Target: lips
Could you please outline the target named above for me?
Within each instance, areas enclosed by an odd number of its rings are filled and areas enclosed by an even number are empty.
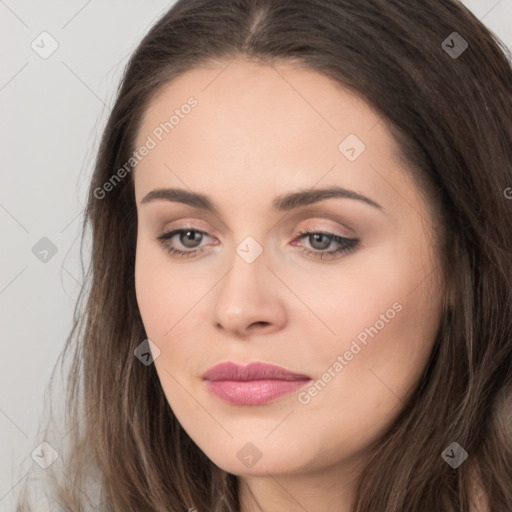
[[[247,365],[241,365],[231,362],[226,362],[215,365],[202,375],[202,379],[214,382],[223,380],[236,381],[269,380],[284,380],[289,381],[306,380],[310,380],[309,376],[292,372],[279,366],[264,363],[254,362]]]
[[[212,394],[231,405],[244,406],[251,406],[262,405],[298,390],[311,380],[309,376],[292,372],[281,367],[269,364],[255,362],[247,365],[241,365],[230,362],[225,362],[212,367],[202,376],[207,388]]]

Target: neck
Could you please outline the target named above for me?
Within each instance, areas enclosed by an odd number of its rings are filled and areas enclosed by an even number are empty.
[[[313,472],[288,474],[274,474],[267,472],[263,475],[248,475],[240,476],[238,480],[240,503],[240,512],[305,512],[325,512],[325,510],[336,510],[340,512],[351,512],[355,483],[358,473],[356,465],[349,466],[345,463]]]

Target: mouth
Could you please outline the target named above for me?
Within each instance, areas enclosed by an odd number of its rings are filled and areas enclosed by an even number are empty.
[[[245,365],[241,365],[230,362],[225,362],[210,368],[202,377],[209,391],[219,398],[228,403],[238,405],[258,405],[267,403],[302,387],[311,380],[309,376],[292,372],[279,366],[256,362]]]

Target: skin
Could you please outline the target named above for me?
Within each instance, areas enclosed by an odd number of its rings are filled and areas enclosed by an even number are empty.
[[[239,476],[242,512],[351,510],[354,481],[375,442],[386,432],[418,382],[430,356],[441,315],[444,286],[433,244],[436,232],[428,202],[398,159],[395,142],[382,119],[364,101],[321,74],[290,64],[270,66],[238,59],[230,62],[217,62],[188,72],[169,84],[153,99],[143,117],[135,146],[140,148],[155,128],[193,95],[199,104],[139,162],[134,174],[138,219],[138,233],[135,274],[137,299],[147,336],[161,352],[154,362],[165,394],[179,422],[202,451],[219,467]],[[299,403],[297,391],[260,406],[239,406],[226,403],[209,392],[200,376],[212,366],[222,361],[272,363],[317,380],[348,350],[358,334],[373,325],[396,302],[402,307],[350,361],[307,404]],[[274,197],[310,187],[320,188],[333,185],[353,190],[381,204],[381,210],[354,199],[332,198],[284,213],[271,210]],[[219,216],[185,204],[163,200],[140,203],[151,190],[172,187],[207,194],[219,208]],[[334,241],[329,244],[298,236],[301,229],[360,239],[360,244],[352,253],[341,253],[330,259],[315,259],[299,249],[326,252],[341,247]],[[156,238],[164,232],[190,226],[207,233],[191,244],[177,234],[167,245],[187,252],[202,247],[204,252],[182,260],[168,253]],[[367,147],[355,161],[348,160],[337,147],[350,134],[355,134]],[[249,264],[235,250],[248,235],[255,239],[264,252]],[[262,456],[252,467],[247,467],[236,455],[250,441]]]

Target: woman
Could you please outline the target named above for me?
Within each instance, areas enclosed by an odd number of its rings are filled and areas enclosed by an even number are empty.
[[[90,221],[93,235],[90,293],[83,314],[79,313],[67,348],[75,347],[68,396],[67,452],[43,475],[56,479],[50,500],[67,510],[145,511],[324,511],[361,512],[512,511],[512,239],[510,235],[512,171],[512,70],[503,45],[459,2],[436,0],[414,3],[393,1],[181,0],[152,27],[131,58],[104,134],[91,184],[84,227]],[[18,510],[28,510],[21,498]]]

